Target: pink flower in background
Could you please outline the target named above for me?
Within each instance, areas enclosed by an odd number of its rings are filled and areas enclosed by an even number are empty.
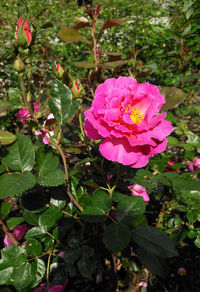
[[[86,117],[84,127],[87,136],[94,140],[104,139],[99,148],[101,154],[109,160],[115,161],[134,168],[138,168],[146,166],[150,157],[165,150],[167,143],[166,136],[170,135],[173,127],[169,121],[164,120],[166,113],[157,114],[165,102],[164,98],[160,93],[157,87],[148,83],[142,84],[138,84],[135,79],[128,77],[121,77],[117,79],[112,78],[99,85],[96,90],[94,100],[90,109],[85,112]]]
[[[132,196],[142,196],[145,202],[148,202],[150,200],[145,188],[140,185],[136,184],[134,184],[128,187],[128,189],[130,189],[132,193]]]
[[[200,169],[200,158],[194,158],[192,163],[190,163],[189,168],[192,172],[196,169],[194,168],[199,169]]]
[[[176,164],[177,163],[174,159],[170,159],[168,162],[168,165],[170,165],[166,167],[164,171],[165,172],[172,172],[179,173],[179,169],[175,169],[169,166]]]
[[[54,286],[49,289],[48,288],[48,292],[64,292],[66,291],[65,287],[66,288],[68,281],[68,279],[66,280],[64,285],[58,285]],[[43,282],[40,286],[40,288],[36,288],[32,291],[35,292],[47,291],[46,286],[45,282],[44,284]],[[70,290],[69,292],[74,292],[74,290]]]
[[[36,130],[35,134],[38,135],[40,135],[43,139],[43,143],[48,145],[51,143],[45,138],[44,134],[49,138],[54,135],[54,131],[50,131],[45,128],[42,129],[43,133],[39,130]],[[44,123],[44,127],[46,126],[46,122],[51,119],[54,119],[54,115],[53,114],[49,114],[46,121]]]
[[[21,122],[25,124],[27,123],[27,119],[30,118],[31,118],[31,116],[28,112],[28,109],[27,108],[23,108],[19,110],[16,116],[17,116],[18,120],[19,118]]]
[[[25,124],[27,123],[27,119],[30,118],[32,119],[32,116],[28,113],[28,109],[27,108],[23,108],[19,110],[16,116],[17,116],[18,120],[19,118],[21,122]],[[41,104],[34,102],[33,103],[33,107],[35,112],[37,113],[40,109]]]
[[[57,64],[56,67],[56,76],[60,79],[62,79],[64,72],[64,68],[59,64]]]
[[[19,17],[18,22],[16,32],[16,39],[19,40],[17,39],[21,38],[19,41],[23,43],[25,44],[23,46],[29,45],[31,43],[32,39],[32,33],[31,33],[29,25],[27,20],[24,21],[20,16],[20,18]],[[23,24],[23,28],[21,27],[22,25]],[[24,24],[22,23],[24,22]],[[24,37],[25,35],[25,39]]]
[[[17,225],[14,229],[13,233],[14,237],[18,240],[21,240],[24,236],[28,230],[28,227],[24,224],[20,225]],[[4,245],[5,247],[11,245],[13,245],[13,243],[6,235],[4,238]]]

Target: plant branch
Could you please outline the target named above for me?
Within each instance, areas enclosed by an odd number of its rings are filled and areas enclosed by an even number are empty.
[[[10,232],[9,231],[7,227],[3,221],[2,220],[1,218],[0,220],[0,224],[2,229],[5,234],[13,244],[18,245],[19,245],[19,243],[12,233]]]

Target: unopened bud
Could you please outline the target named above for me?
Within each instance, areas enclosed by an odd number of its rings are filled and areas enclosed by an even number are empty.
[[[56,67],[56,75],[58,79],[62,79],[64,72],[64,68],[61,66],[59,65],[61,64],[57,64]]]
[[[74,97],[77,98],[83,97],[85,93],[84,89],[80,82],[77,80],[78,81],[73,80],[72,82],[72,86],[71,91]]]
[[[19,56],[15,59],[13,66],[14,70],[18,72],[19,73],[21,73],[25,71],[25,66],[23,62]]]
[[[19,17],[16,31],[17,47],[27,48],[26,47],[30,46],[32,39],[32,34],[27,20],[24,21],[21,17],[20,19]]]

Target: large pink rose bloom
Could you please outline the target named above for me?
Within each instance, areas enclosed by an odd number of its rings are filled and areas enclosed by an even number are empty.
[[[166,113],[157,114],[165,102],[164,98],[160,93],[157,87],[148,83],[142,84],[138,84],[134,78],[126,77],[121,77],[117,79],[107,79],[104,83],[99,85],[96,90],[94,100],[90,109],[85,112],[86,117],[84,127],[87,136],[95,140],[100,139],[104,139],[99,148],[101,153],[106,159],[118,162],[131,167],[136,168],[144,167],[148,162],[150,157],[165,150],[167,143],[166,137],[172,132],[172,124],[168,121],[164,120]]]

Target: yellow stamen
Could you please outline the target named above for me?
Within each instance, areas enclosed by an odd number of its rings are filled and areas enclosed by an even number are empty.
[[[141,112],[136,108],[133,108],[131,113],[130,117],[133,123],[138,124],[140,124],[143,120],[143,116]]]

